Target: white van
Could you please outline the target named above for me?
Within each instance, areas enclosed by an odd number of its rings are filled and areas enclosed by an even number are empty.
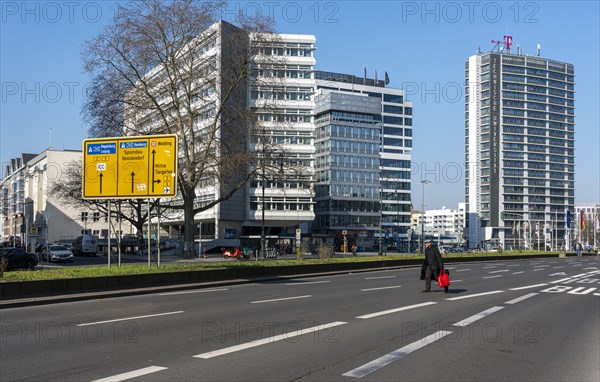
[[[83,255],[90,256],[88,255],[96,256],[98,249],[98,240],[97,236],[93,235],[83,234],[85,235],[78,236],[73,244],[72,251],[74,255]]]

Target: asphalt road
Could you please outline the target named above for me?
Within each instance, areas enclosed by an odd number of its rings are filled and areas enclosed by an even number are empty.
[[[164,381],[575,381],[600,381],[600,262],[597,257],[493,262],[449,265],[452,284],[448,295],[436,287],[432,293],[423,293],[418,268],[359,273],[221,287],[168,293],[0,310],[0,380],[87,381],[101,380]]]

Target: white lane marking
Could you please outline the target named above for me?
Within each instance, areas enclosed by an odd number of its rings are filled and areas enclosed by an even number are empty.
[[[144,368],[124,373],[96,380],[92,382],[118,382],[146,375],[167,369],[167,367],[153,366]]]
[[[330,323],[307,328],[279,335],[252,341],[247,343],[236,345],[218,350],[208,352],[192,356],[195,358],[207,359],[239,351],[269,343],[291,338],[305,334],[330,329],[330,328],[346,324],[347,322],[336,321]]]
[[[499,293],[503,293],[505,291],[501,290],[497,290],[495,291],[486,292],[475,294],[474,294],[463,296],[448,298],[445,300],[449,300],[451,301],[464,299],[469,298],[476,297],[493,294]]]
[[[472,323],[492,314],[493,313],[505,308],[500,306],[496,306],[476,314],[454,324],[454,326],[457,326],[462,327],[470,325]]]
[[[509,270],[495,270],[497,271],[493,271],[487,272],[491,274],[496,273],[505,272],[509,272]]]
[[[163,296],[178,295],[183,294],[204,293],[222,291],[226,291],[230,289],[226,288],[217,288],[215,289],[209,289],[193,290],[183,291],[171,292],[161,293],[158,295]]]
[[[464,280],[453,280],[450,282],[454,283],[458,282],[462,282]]]
[[[398,285],[396,286],[391,286],[383,287],[373,288],[361,289],[361,291],[368,291],[381,290],[388,289],[399,288],[402,286]]]
[[[553,269],[557,269],[564,268],[564,266],[557,266],[553,267]]]
[[[75,325],[79,327],[88,326],[109,323],[122,321],[139,319],[156,317],[175,314],[184,313],[184,311],[173,311],[175,312],[170,312],[154,314],[138,316],[128,317],[116,319],[100,321],[88,323],[83,323]]]
[[[508,290],[515,291],[520,290],[527,289],[544,286],[548,284],[546,283],[542,283],[540,284],[530,285],[526,286],[511,288]]]
[[[537,269],[533,269],[533,271],[542,271],[546,269],[543,268],[535,268]]]
[[[586,267],[588,268],[583,268],[583,270],[595,270],[598,268],[596,267]]]
[[[484,279],[488,279],[502,277],[501,275],[496,275],[492,276],[482,277]]]
[[[368,277],[364,279],[366,280],[370,280],[381,279],[394,278],[397,276],[381,276],[377,277]]]
[[[471,269],[458,269],[460,270],[456,270],[456,272],[468,271]]]
[[[273,299],[256,301],[249,302],[252,304],[264,303],[271,302],[275,302],[289,300],[297,299],[306,298],[312,297],[312,295],[305,295],[301,296],[297,296],[284,298]]]
[[[524,271],[520,271],[512,273],[513,275],[520,274],[524,273]]]
[[[481,269],[489,269],[497,267],[494,265],[495,266],[490,266],[484,267]]]
[[[509,267],[518,267],[521,265],[519,264],[509,264],[505,266]]]
[[[355,318],[362,319],[367,319],[379,316],[398,312],[411,309],[422,307],[430,305],[437,304],[437,302],[426,302],[424,303],[416,304],[387,310],[373,313],[359,316]]]
[[[297,282],[289,283],[284,284],[289,286],[302,285],[315,284],[328,283],[332,281],[323,280],[325,281],[304,281],[298,280]]]
[[[427,345],[437,341],[453,332],[449,331],[439,331],[422,339],[405,346],[383,356],[343,374],[343,376],[361,378],[383,367],[388,365],[417,350]]]
[[[557,273],[549,274],[549,276],[566,276],[566,273],[564,272],[555,272]]]
[[[537,265],[533,266],[533,268],[536,268],[549,267],[549,265]]]
[[[505,304],[514,304],[527,299],[534,296],[538,295],[540,293],[530,293],[514,299],[513,299],[509,301],[505,302]]]

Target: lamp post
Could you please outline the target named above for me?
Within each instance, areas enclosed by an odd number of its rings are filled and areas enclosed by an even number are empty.
[[[424,242],[425,234],[424,228],[425,224],[424,217],[425,197],[425,185],[431,183],[431,181],[424,179],[425,180],[421,180],[422,186],[422,203],[421,224],[421,229],[422,227],[421,236],[421,243],[422,253],[425,254],[425,246]]]

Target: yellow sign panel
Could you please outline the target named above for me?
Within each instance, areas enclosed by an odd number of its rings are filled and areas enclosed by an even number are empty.
[[[177,152],[177,135],[152,135],[148,136],[122,137],[89,139],[83,141],[83,170],[82,195],[84,199],[100,199],[160,198],[171,198],[176,196]]]

